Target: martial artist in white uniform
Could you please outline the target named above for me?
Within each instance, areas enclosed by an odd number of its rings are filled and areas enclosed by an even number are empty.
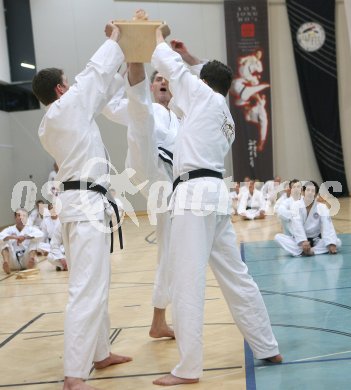
[[[290,228],[291,236],[280,234],[275,235],[275,239],[280,246],[294,256],[306,255],[308,256],[321,254],[330,252],[332,254],[337,253],[337,248],[341,248],[341,241],[337,236],[330,216],[328,207],[323,203],[317,201],[318,190],[313,183],[305,185],[304,198],[293,203],[291,208],[292,216]]]
[[[172,215],[170,245],[170,271],[172,315],[180,361],[170,374],[153,382],[160,385],[171,385],[197,382],[202,374],[203,365],[202,338],[204,299],[207,263],[209,262],[223,292],[236,323],[258,358],[274,357],[279,354],[277,343],[273,335],[265,305],[256,284],[249,275],[236,245],[236,237],[230,220],[231,206],[228,191],[223,181],[215,177],[200,177],[179,184],[173,193],[170,204]],[[152,65],[167,79],[176,105],[182,110],[184,114],[176,140],[173,163],[173,177],[177,178],[181,175],[197,169],[207,169],[218,172],[224,172],[224,157],[229,150],[234,138],[234,124],[224,97],[189,72],[178,53],[169,48],[159,28],[156,33],[158,44],[152,56]],[[203,66],[201,73],[210,66],[211,62]],[[227,90],[230,86],[231,76],[229,73]]]
[[[38,200],[37,202],[36,200],[35,208],[29,213],[28,220],[28,224],[31,226],[35,226],[40,229],[41,224],[43,220],[43,215],[45,211],[45,206],[44,201],[40,200]]]
[[[111,364],[122,363],[131,359],[111,354],[109,338],[110,328],[108,309],[108,301],[110,278],[110,234],[106,233],[111,214],[107,200],[98,192],[82,190],[69,190],[59,194],[59,198],[55,206],[62,224],[62,232],[69,272],[69,298],[66,310],[64,330],[65,337],[64,370],[65,378],[64,389],[70,390],[75,386],[90,389],[83,381],[89,374],[93,361],[96,368],[103,368]],[[63,74],[62,83],[53,88],[56,95],[52,99],[52,103],[45,102],[40,94],[38,77],[47,70],[42,71],[33,79],[33,91],[42,102],[48,106],[39,128],[40,140],[45,149],[55,160],[60,168],[56,179],[61,182],[79,180],[92,183],[100,178],[99,184],[108,188],[109,184],[107,176],[109,173],[108,154],[102,141],[99,129],[94,119],[123,83],[123,78],[115,73],[125,58],[117,42],[119,38],[119,29],[109,23],[105,29],[106,35],[110,37],[94,54],[83,71],[77,76],[74,84],[70,88]],[[93,164],[89,170],[84,168],[97,159],[101,162]],[[63,209],[58,211],[60,201]]]
[[[286,196],[284,198],[284,194],[280,197],[276,203],[275,208],[275,213],[279,219],[281,223],[283,230],[283,234],[292,236],[291,229],[291,223],[293,215],[293,211],[292,211],[295,207],[294,208],[293,203],[301,199],[301,194],[302,186],[300,180],[294,179],[289,182],[289,187],[287,190]]]
[[[260,219],[265,217],[265,210],[266,206],[265,201],[263,195],[261,191],[255,188],[255,183],[252,179],[250,182],[248,191],[243,192],[240,199],[238,206],[238,215],[242,216],[242,218],[247,220]]]
[[[62,230],[62,225],[58,218],[58,223],[55,229],[52,233],[50,243],[49,253],[48,254],[47,259],[56,269],[56,271],[66,271],[68,270],[64,247],[63,243]]]
[[[170,215],[165,206],[162,212],[157,206],[156,194],[149,194],[150,187],[157,182],[163,182],[166,187],[164,192],[170,195],[173,181],[172,160],[175,139],[179,125],[179,121],[176,115],[168,106],[171,96],[168,87],[168,83],[158,72],[154,72],[152,79],[151,86],[155,102],[151,101],[150,84],[147,78],[142,64],[130,64],[128,75],[125,80],[128,99],[123,99],[121,94],[115,96],[109,103],[103,112],[110,120],[123,124],[128,123],[128,130],[127,135],[128,149],[125,167],[134,169],[136,173],[131,179],[137,185],[148,179],[148,184],[142,191],[143,195],[149,199],[148,203],[149,213],[155,215],[157,220],[156,233],[158,248],[158,264],[155,277],[152,301],[154,312],[153,320],[149,334],[153,337],[174,337],[174,331],[168,327],[165,318],[165,310],[170,301],[168,277],[168,250],[170,226]],[[193,73],[199,73],[200,60],[189,53],[183,43],[178,41],[173,41],[173,45],[182,52]],[[128,114],[124,112],[127,101],[128,107]],[[154,201],[150,201],[153,196]]]
[[[261,189],[261,191],[263,195],[266,202],[266,212],[271,208],[269,207],[274,207],[275,204],[279,197],[279,195],[281,179],[279,176],[275,176],[274,180],[269,180],[265,182]]]
[[[9,274],[11,270],[22,270],[36,267],[35,266],[36,260],[36,250],[38,249],[38,245],[44,235],[38,228],[27,224],[28,214],[26,210],[22,209],[18,209],[15,213],[15,218],[16,224],[6,228],[0,232],[0,249],[3,259],[3,269],[5,273]]]

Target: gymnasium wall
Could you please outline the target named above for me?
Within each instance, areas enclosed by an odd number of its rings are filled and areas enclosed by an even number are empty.
[[[36,60],[38,69],[50,66],[62,67],[72,83],[76,74],[83,68],[94,51],[104,40],[104,24],[111,19],[130,19],[136,9],[141,7],[147,11],[150,19],[163,19],[171,26],[172,38],[183,40],[191,51],[202,58],[226,60],[226,48],[224,24],[223,0],[201,1],[171,1],[145,2],[102,0],[31,0],[31,10]],[[269,18],[273,119],[274,171],[285,179],[294,178],[321,180],[313,153],[303,112],[296,74],[286,8],[284,0],[269,0]],[[8,114],[0,113],[8,123],[6,134],[10,137],[14,147],[12,151],[12,176],[14,180],[27,180],[30,174],[39,188],[43,184],[52,168],[53,161],[40,146],[37,136],[37,129],[44,111],[40,110]],[[341,123],[346,168],[351,166],[351,135],[348,127],[351,122],[351,84],[349,78],[351,59],[343,1],[337,0],[337,33]],[[109,150],[112,162],[119,172],[123,171],[126,152],[126,129],[100,117],[98,121],[105,143]],[[129,198],[137,211],[146,209],[146,201],[140,195]],[[0,226],[9,223],[6,211],[7,207],[2,206],[3,196],[7,196],[1,188]],[[228,175],[233,175],[230,155],[226,162]],[[351,172],[347,172],[349,183],[351,183]],[[236,181],[243,179],[235,176]]]

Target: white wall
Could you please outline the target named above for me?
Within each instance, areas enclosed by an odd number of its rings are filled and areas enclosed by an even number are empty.
[[[0,54],[1,52],[0,61],[0,82],[10,83],[10,72],[8,52],[7,39],[6,35],[5,20],[4,9],[3,4],[3,0],[0,0]]]
[[[13,162],[13,150],[14,152],[10,126],[10,119],[7,113],[0,111],[0,182],[0,227],[13,223],[13,215],[10,206],[12,190],[14,184],[13,173],[14,175]]]
[[[31,0],[31,9],[35,50],[38,69],[50,66],[63,67],[72,82],[74,77],[84,66],[97,47],[105,40],[103,31],[106,21],[113,19],[130,19],[137,7],[146,9],[151,19],[163,19],[170,25],[173,38],[184,40],[191,51],[203,58],[226,60],[226,48],[223,4],[221,0],[206,2],[193,1],[188,3],[175,1],[143,2],[103,0]],[[302,107],[295,67],[285,2],[281,0],[269,0],[269,16],[273,117],[274,170],[284,178],[307,178],[320,181],[320,177],[311,145]],[[37,130],[43,110],[10,114],[10,123],[15,145],[14,177],[18,180],[27,180],[29,174],[33,174],[36,183],[39,187],[46,179],[52,168],[53,161],[40,147],[37,137]],[[337,0],[337,9],[338,64],[340,89],[340,108],[343,142],[346,165],[350,166],[351,135],[349,129],[351,121],[351,94],[349,77],[351,65],[350,47],[347,36],[343,2]],[[126,151],[126,130],[100,117],[98,121],[113,163],[119,172],[123,170]],[[141,196],[132,199],[136,210],[145,210],[145,202]],[[230,157],[227,161],[227,171],[232,174]],[[347,175],[351,188],[351,174],[348,169]]]

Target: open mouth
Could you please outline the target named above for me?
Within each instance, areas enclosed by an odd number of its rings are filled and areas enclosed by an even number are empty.
[[[161,90],[159,91],[163,92],[167,92],[167,89],[163,87],[159,89]]]

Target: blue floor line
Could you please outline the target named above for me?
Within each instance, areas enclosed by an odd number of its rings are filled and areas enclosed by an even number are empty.
[[[256,381],[255,374],[254,359],[252,351],[247,342],[244,339],[244,346],[245,362],[246,384],[246,390],[256,390]],[[240,243],[240,250],[243,263],[244,261],[245,263],[245,256],[244,243]]]
[[[246,341],[244,341],[245,361],[246,381],[246,390],[256,390],[256,383],[255,372],[254,359],[253,354],[251,349]]]

